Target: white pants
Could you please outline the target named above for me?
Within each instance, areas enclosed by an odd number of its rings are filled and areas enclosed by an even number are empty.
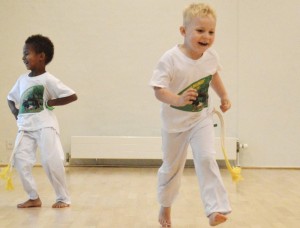
[[[169,133],[162,131],[163,164],[158,171],[158,200],[162,207],[170,207],[178,194],[180,186],[182,174],[184,169],[187,153],[187,148],[190,143],[191,149],[192,147],[195,168],[200,188],[201,196],[205,211],[207,216],[214,212],[220,212],[226,214],[231,212],[231,209],[228,198],[220,173],[218,165],[215,159],[215,154],[214,141],[215,137],[212,117],[209,117],[191,129],[185,132],[175,133]]]
[[[18,172],[24,189],[27,193],[30,199],[36,199],[40,196],[38,196],[36,184],[32,175],[32,168],[36,161],[36,154],[37,146],[39,146],[41,154],[41,162],[44,169],[55,191],[56,195],[56,202],[60,201],[69,204],[71,204],[69,194],[67,188],[65,176],[65,171],[63,162],[64,160],[64,155],[59,136],[55,129],[51,128],[45,128],[35,131],[20,131],[17,136],[15,147],[14,161],[14,165]]]

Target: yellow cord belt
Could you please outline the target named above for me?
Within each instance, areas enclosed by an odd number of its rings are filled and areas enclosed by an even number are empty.
[[[232,177],[233,182],[237,183],[238,182],[241,180],[243,180],[243,178],[241,175],[241,168],[239,167],[232,167],[228,159],[227,152],[225,146],[225,133],[224,120],[222,115],[219,111],[215,110],[214,111],[214,112],[218,117],[220,121],[221,127],[221,134],[220,138],[221,142],[221,147],[224,157],[226,166]]]

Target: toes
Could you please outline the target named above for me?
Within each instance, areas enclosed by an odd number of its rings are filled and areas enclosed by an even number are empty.
[[[52,208],[65,208],[70,206],[71,205],[63,202],[61,202],[60,201],[55,203],[52,205]]]
[[[220,213],[213,213],[213,214],[209,216],[209,223],[211,226],[215,226],[226,221],[227,219],[228,218],[224,215]]]

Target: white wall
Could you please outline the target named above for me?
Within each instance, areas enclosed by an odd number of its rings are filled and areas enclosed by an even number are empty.
[[[0,118],[2,122],[0,130],[0,161],[6,161],[9,153],[5,142],[14,140],[17,128],[6,104],[6,95],[20,74],[26,71],[21,59],[23,43],[29,35],[39,33],[49,36],[55,44],[55,54],[54,59],[47,69],[75,90],[80,98],[77,102],[64,107],[58,107],[55,111],[60,122],[63,146],[67,153],[70,149],[70,136],[75,135],[149,136],[158,136],[160,132],[159,107],[148,84],[153,68],[163,52],[183,40],[178,31],[181,21],[181,13],[184,6],[193,1],[115,0],[108,1],[92,0],[76,0],[60,1],[56,0],[24,1],[20,0],[10,1],[0,0],[0,48],[1,52],[0,65],[1,82],[0,87]],[[299,124],[296,119],[300,112],[299,97],[296,93],[299,82],[296,67],[300,55],[298,42],[299,38],[299,22],[296,17],[300,1],[261,0],[256,3],[249,0],[229,0],[219,1],[207,1],[216,8],[218,14],[217,35],[215,46],[219,53],[224,69],[221,74],[230,93],[233,104],[232,110],[225,116],[228,136],[237,136],[250,147],[241,154],[241,164],[248,166],[300,167],[299,147],[296,143],[296,138],[299,134]]]
[[[296,0],[288,1],[278,0],[262,1],[239,1],[238,14],[239,27],[238,36],[239,57],[238,98],[238,136],[249,143],[250,147],[241,157],[244,165],[249,166],[261,166],[300,167],[300,146],[299,142],[300,130],[300,96],[299,92],[300,84],[299,72],[300,48],[299,42],[300,38],[300,22],[299,18],[300,12],[300,1]]]

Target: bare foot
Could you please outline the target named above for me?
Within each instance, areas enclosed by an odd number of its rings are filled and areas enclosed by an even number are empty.
[[[160,223],[162,227],[171,227],[171,207],[163,207],[161,206],[159,214],[159,223]]]
[[[31,199],[30,199],[23,203],[17,205],[17,208],[26,208],[37,207],[41,207],[42,203],[40,199],[38,198],[33,200]]]
[[[52,208],[65,208],[70,206],[71,205],[60,201],[57,202],[52,205]]]
[[[212,213],[209,217],[209,223],[211,226],[215,226],[224,222],[227,220],[227,217],[224,215],[220,213],[216,212],[214,213]]]

